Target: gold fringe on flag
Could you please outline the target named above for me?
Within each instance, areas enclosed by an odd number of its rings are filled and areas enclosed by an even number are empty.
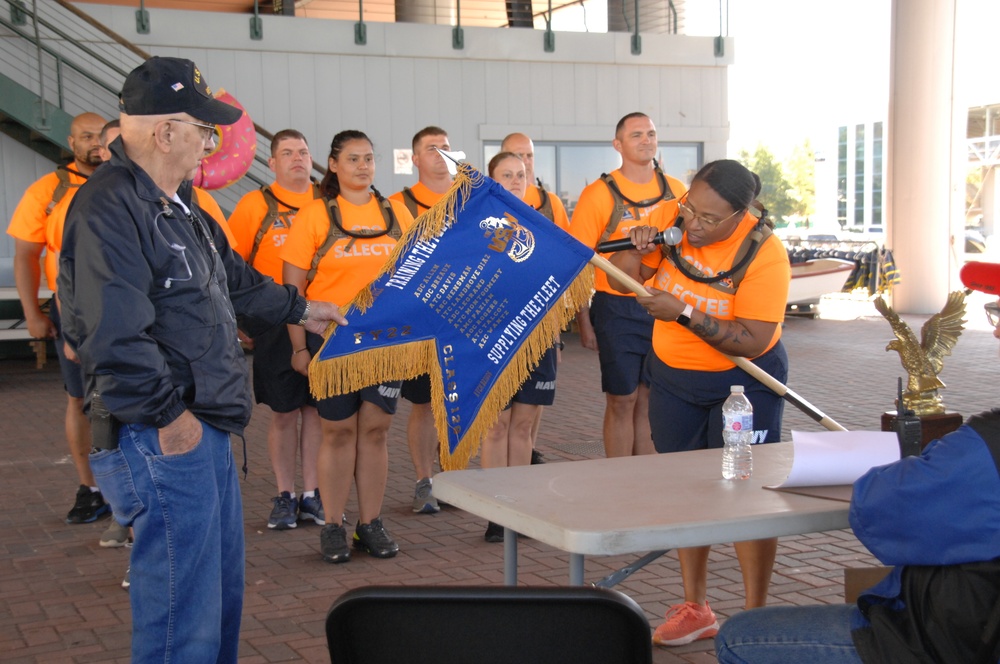
[[[453,454],[449,452],[447,415],[445,407],[445,387],[434,339],[383,346],[356,354],[319,361],[319,352],[309,364],[310,391],[318,398],[354,392],[379,383],[411,379],[426,373],[431,377],[432,409],[438,434],[441,466],[445,470],[463,469],[477,453],[482,440],[497,421],[500,413],[516,393],[557,337],[581,307],[589,303],[593,291],[594,267],[588,264],[565,291],[559,302],[545,314],[511,359],[484,400],[477,416],[462,431],[459,446]],[[468,164],[463,163],[451,188],[434,206],[418,217],[398,243],[382,269],[371,282],[394,272],[398,260],[418,242],[440,236],[455,217],[459,198],[467,199],[473,187],[479,186],[484,176]],[[349,319],[351,310],[366,311],[375,299],[370,285],[362,290],[344,307],[343,314]],[[330,324],[324,335],[327,341],[337,332],[337,324]]]
[[[441,373],[435,361],[432,373],[432,405],[440,443],[440,462],[443,470],[456,470],[466,468],[469,462],[478,452],[482,441],[499,419],[499,415],[528,378],[543,356],[553,345],[557,336],[571,321],[582,306],[589,304],[593,292],[594,268],[588,264],[567,288],[560,301],[547,312],[511,359],[484,400],[479,412],[465,431],[454,453],[450,453],[447,445],[445,401]]]

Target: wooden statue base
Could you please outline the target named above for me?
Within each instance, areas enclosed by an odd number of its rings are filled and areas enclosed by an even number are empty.
[[[957,412],[946,411],[945,413],[920,416],[921,424],[921,448],[931,441],[941,437],[957,429],[963,422],[963,417]],[[896,410],[884,412],[881,417],[881,431],[895,431],[896,419]]]

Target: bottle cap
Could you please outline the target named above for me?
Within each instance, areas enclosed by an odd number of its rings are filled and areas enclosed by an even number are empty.
[[[731,386],[731,393],[737,393],[742,394],[744,391],[744,386],[740,385],[735,385]]]

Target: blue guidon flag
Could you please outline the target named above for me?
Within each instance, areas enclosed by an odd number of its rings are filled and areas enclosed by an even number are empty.
[[[464,469],[501,412],[578,309],[590,301],[594,269],[587,264],[596,254],[536,211],[467,164],[461,164],[453,187],[435,206],[419,217],[400,242],[377,278],[345,307],[348,327],[330,326],[325,343],[310,365],[311,390],[319,398],[356,391],[376,383],[414,378],[429,372],[432,386],[432,406],[441,448],[442,469]]]

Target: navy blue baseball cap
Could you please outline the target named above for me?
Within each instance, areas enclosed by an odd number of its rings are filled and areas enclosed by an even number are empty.
[[[203,122],[219,125],[229,125],[235,123],[243,114],[242,110],[214,98],[208,85],[197,66],[189,59],[154,56],[129,73],[119,96],[119,110],[129,115],[164,115],[174,113],[186,113]]]

